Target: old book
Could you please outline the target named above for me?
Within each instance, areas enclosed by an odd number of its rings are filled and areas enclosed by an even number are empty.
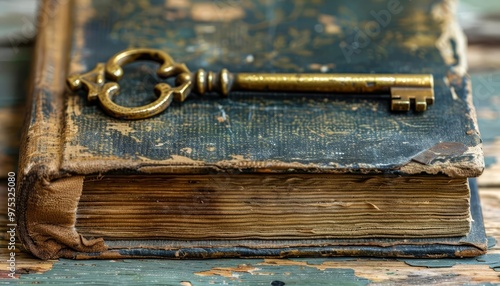
[[[41,14],[31,98],[21,154],[18,199],[18,225],[21,239],[26,248],[40,258],[139,257],[208,258],[238,256],[280,256],[362,255],[422,257],[471,256],[482,254],[487,246],[478,208],[472,210],[467,178],[478,176],[483,168],[483,157],[464,59],[464,39],[454,20],[453,2],[427,1],[388,4],[375,1],[252,1],[230,2],[198,1],[129,2],[103,1],[44,1]],[[436,100],[425,112],[390,112],[388,98],[379,99],[368,95],[316,94],[295,94],[243,92],[226,97],[192,95],[183,103],[174,102],[165,112],[145,120],[120,120],[105,114],[100,106],[87,103],[85,92],[68,92],[65,87],[66,76],[87,72],[119,51],[131,47],[149,47],[163,50],[192,70],[203,68],[218,71],[225,67],[234,72],[353,73],[433,74]],[[160,80],[155,74],[156,66],[148,62],[126,65],[117,104],[133,106],[154,100],[153,88]]]

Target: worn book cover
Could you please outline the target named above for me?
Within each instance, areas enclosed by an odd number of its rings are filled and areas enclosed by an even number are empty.
[[[486,246],[478,204],[470,196],[466,179],[480,175],[484,165],[465,59],[465,40],[454,18],[454,1],[229,1],[46,1],[40,10],[40,30],[37,37],[33,82],[21,150],[18,199],[18,225],[21,239],[26,248],[40,258],[140,257],[205,258],[221,257],[355,255],[422,257],[473,256],[484,253]],[[88,103],[86,93],[69,91],[65,86],[67,76],[86,72],[125,48],[160,48],[193,71],[199,68],[217,71],[228,67],[232,72],[433,74],[435,102],[423,112],[391,112],[389,98],[362,94],[305,94],[242,92],[226,97],[192,95],[184,102],[173,102],[164,113],[142,120],[122,120],[107,115],[98,104]],[[155,100],[154,85],[163,80],[155,75],[156,65],[142,63],[126,65],[115,102],[132,107]],[[321,219],[315,227],[307,227],[317,218]]]

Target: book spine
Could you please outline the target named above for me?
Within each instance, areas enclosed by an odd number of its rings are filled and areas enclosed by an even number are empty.
[[[64,127],[63,121],[65,81],[70,44],[71,18],[72,1],[46,0],[40,4],[37,25],[38,31],[34,53],[34,62],[32,67],[31,84],[28,96],[25,123],[21,142],[18,179],[19,185],[16,191],[18,235],[24,247],[42,259],[49,259],[58,256],[60,252],[68,248],[66,244],[72,244],[71,249],[88,242],[74,233],[71,237],[74,241],[69,241],[67,236],[58,228],[63,227],[71,229],[76,219],[75,208],[69,209],[77,204],[79,196],[71,198],[63,195],[69,189],[81,189],[78,184],[83,182],[83,178],[72,178],[58,179],[69,176],[60,171],[60,167],[62,143],[61,137]],[[77,202],[61,202],[61,199],[70,199]],[[44,208],[51,204],[59,206]]]

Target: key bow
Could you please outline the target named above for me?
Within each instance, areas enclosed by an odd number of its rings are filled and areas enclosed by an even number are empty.
[[[172,100],[180,101],[184,101],[191,90],[191,81],[189,69],[183,64],[175,63],[171,57],[166,53],[159,50],[142,48],[140,49],[130,49],[122,51],[116,54],[109,59],[106,64],[98,63],[94,69],[89,72],[79,75],[73,75],[67,78],[67,86],[74,91],[82,88],[86,90],[88,94],[87,97],[88,101],[98,101],[100,105],[106,113],[114,117],[124,119],[141,119],[150,117],[158,114],[162,112],[171,104]],[[136,107],[127,107],[116,104],[112,101],[112,97],[119,93],[119,81],[123,76],[123,71],[122,66],[140,60],[150,60],[160,64],[157,73],[160,78],[176,77],[176,86],[172,87],[166,83],[158,83],[154,89],[157,99],[147,105]],[[105,78],[111,81],[105,84]]]

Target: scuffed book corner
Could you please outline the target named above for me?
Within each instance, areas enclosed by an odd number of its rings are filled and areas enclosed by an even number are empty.
[[[442,173],[451,177],[477,177],[481,175],[484,169],[484,161],[482,147],[480,143],[472,147],[466,147],[463,143],[453,142],[441,142],[411,158],[411,161],[407,164],[401,167],[401,171],[408,174],[415,174],[423,172],[430,174],[438,174]],[[453,161],[458,157],[467,158],[467,159],[459,163]]]

